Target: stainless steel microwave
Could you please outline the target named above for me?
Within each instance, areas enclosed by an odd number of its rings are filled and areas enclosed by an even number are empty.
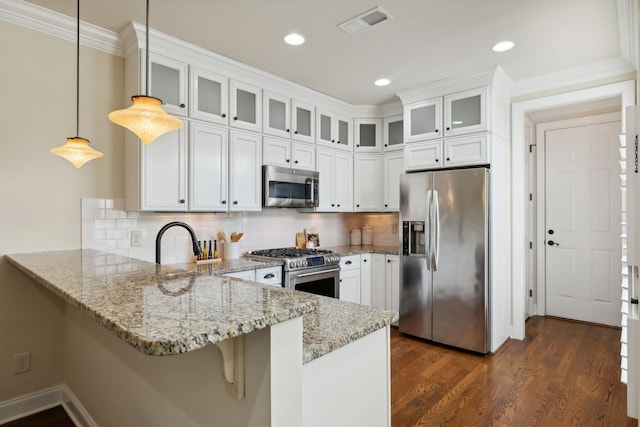
[[[263,168],[263,207],[270,207],[295,208],[313,208],[318,206],[319,172],[313,171],[264,165]]]

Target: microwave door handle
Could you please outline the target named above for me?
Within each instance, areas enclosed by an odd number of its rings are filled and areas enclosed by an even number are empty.
[[[308,206],[314,206],[315,195],[314,192],[314,180],[311,178],[306,178],[305,181],[305,185],[309,186],[310,190],[309,195],[310,193],[310,199],[305,200],[305,204]]]

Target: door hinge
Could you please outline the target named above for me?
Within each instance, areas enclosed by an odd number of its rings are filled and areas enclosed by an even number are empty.
[[[533,296],[533,292],[531,288],[529,291],[529,297],[532,297]]]
[[[531,192],[529,195],[529,201],[532,201],[533,199],[533,195]]]
[[[532,151],[533,145],[529,145],[529,152],[532,153],[533,149]]]
[[[533,242],[529,242],[529,248],[532,249],[533,249]]]

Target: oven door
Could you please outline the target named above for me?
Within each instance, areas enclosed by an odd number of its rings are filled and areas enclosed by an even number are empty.
[[[288,272],[285,282],[285,287],[297,290],[339,299],[339,290],[340,268],[338,264],[332,266],[321,266],[290,272]]]

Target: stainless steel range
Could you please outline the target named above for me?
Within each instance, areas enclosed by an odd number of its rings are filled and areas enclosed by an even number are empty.
[[[297,290],[335,298],[339,298],[339,290],[340,256],[328,250],[316,249],[299,249],[292,247],[249,251],[245,256],[259,260],[270,260],[277,259],[283,261],[284,287]]]

